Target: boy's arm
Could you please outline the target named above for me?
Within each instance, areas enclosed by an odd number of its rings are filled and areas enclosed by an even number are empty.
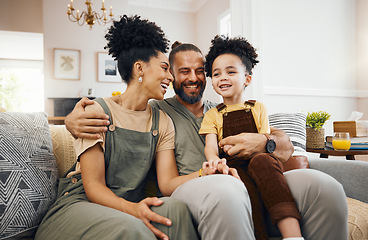
[[[219,155],[218,146],[217,135],[213,133],[208,133],[210,134],[206,134],[206,142],[204,151],[207,161],[211,161],[211,160],[215,161],[215,162],[220,160]]]
[[[68,131],[76,138],[97,139],[101,137],[99,133],[108,131],[106,126],[110,124],[108,120],[108,115],[103,113],[91,112],[85,112],[85,106],[94,104],[94,101],[90,100],[84,96],[75,106],[73,110],[65,119],[65,124]]]

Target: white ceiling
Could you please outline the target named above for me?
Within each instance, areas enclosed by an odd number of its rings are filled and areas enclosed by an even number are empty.
[[[147,7],[163,9],[179,11],[190,12],[195,12],[199,10],[208,0],[129,0],[128,4],[130,5]]]

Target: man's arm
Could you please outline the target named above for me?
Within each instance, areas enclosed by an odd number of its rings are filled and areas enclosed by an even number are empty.
[[[103,113],[91,112],[86,112],[84,108],[88,105],[94,104],[94,101],[90,100],[84,96],[75,106],[73,110],[65,119],[65,124],[67,129],[74,137],[79,138],[97,139],[101,137],[98,133],[104,132],[108,131],[106,126],[110,124],[108,120],[109,116]]]
[[[265,145],[266,147],[267,139],[264,134],[252,133],[242,133],[235,136],[231,136],[224,139],[219,142],[219,147],[230,146],[232,147],[224,147],[224,151],[228,153],[231,156],[237,155],[238,157],[251,158],[257,154],[266,152]],[[273,138],[276,143],[276,148],[272,155],[277,158],[282,162],[287,161],[290,157],[294,150],[293,146],[290,140],[288,135],[282,130],[271,127],[271,132],[270,136]]]

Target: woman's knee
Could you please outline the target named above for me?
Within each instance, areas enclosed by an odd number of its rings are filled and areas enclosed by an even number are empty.
[[[173,216],[179,216],[181,217],[186,216],[190,216],[190,212],[186,204],[180,200],[170,197],[162,197],[164,198],[160,198],[164,201],[164,203],[161,208],[153,211],[163,214],[163,216],[168,216],[166,217]],[[154,210],[157,207],[153,207]]]

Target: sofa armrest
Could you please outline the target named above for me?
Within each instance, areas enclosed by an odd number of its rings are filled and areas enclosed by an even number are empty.
[[[367,190],[368,182],[368,162],[360,161],[340,160],[313,158],[308,159],[310,168],[314,169],[319,170],[328,174],[333,177],[342,184],[344,189],[347,196],[348,197],[352,198],[368,203],[368,194]]]
[[[74,147],[74,142],[75,140],[71,134],[66,129],[65,125],[50,125],[50,131],[52,139],[53,149],[56,160],[58,171],[59,177],[64,176],[67,171],[71,168],[76,161],[76,157]]]

